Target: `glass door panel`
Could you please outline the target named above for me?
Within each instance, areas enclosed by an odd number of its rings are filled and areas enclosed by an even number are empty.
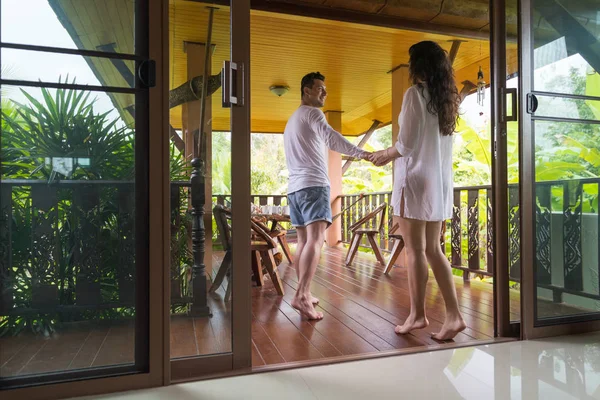
[[[148,158],[148,98],[153,76],[148,59],[148,1],[113,2],[112,7],[93,1],[23,1],[3,0],[1,4],[1,68],[0,76],[1,110],[0,152],[2,157],[0,191],[0,387],[25,386],[50,382],[148,372],[149,364]]]
[[[530,336],[558,334],[563,330],[554,328],[553,334],[543,328],[551,325],[575,328],[578,323],[600,320],[599,261],[599,235],[598,187],[600,183],[600,165],[594,157],[599,152],[600,134],[600,49],[598,41],[600,37],[598,6],[595,1],[578,1],[533,0],[522,3],[525,48],[522,53],[526,58],[530,79],[524,82],[526,109],[524,159],[528,166],[522,177],[532,184],[532,190],[524,200],[530,209],[533,229],[528,239],[533,251],[529,259],[532,263],[531,302]],[[535,20],[536,24],[528,24],[529,20]]]

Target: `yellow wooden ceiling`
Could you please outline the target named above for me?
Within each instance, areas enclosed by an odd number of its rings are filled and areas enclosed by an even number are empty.
[[[334,21],[252,10],[251,19],[251,131],[263,133],[279,133],[283,131],[287,119],[299,105],[300,81],[303,75],[312,71],[319,71],[325,75],[329,95],[324,110],[343,110],[343,134],[356,135],[368,129],[374,119],[387,123],[391,121],[391,74],[386,73],[392,68],[408,61],[408,50],[411,45],[422,40],[434,40],[448,50],[452,47],[449,40],[461,38]],[[184,42],[206,42],[208,14],[205,4],[180,0],[170,0],[171,88],[176,87],[188,80],[187,71],[187,56],[184,50]],[[469,39],[460,47],[455,63],[457,83],[466,80],[475,81],[479,64],[484,68],[486,79],[489,80],[489,42]],[[216,46],[213,56],[212,73],[216,73],[229,57],[230,47],[229,10],[221,6],[214,14],[212,41]],[[229,130],[229,110],[221,107],[221,90],[213,94],[213,130]],[[290,86],[290,91],[282,97],[275,96],[268,90],[274,83]],[[176,128],[181,128],[181,106],[171,110],[171,124]],[[512,49],[513,59],[517,53]]]
[[[392,68],[408,61],[408,47],[421,40],[435,40],[448,50],[451,46],[450,40],[462,38],[411,31],[252,10],[251,18],[251,128],[253,132],[278,133],[283,131],[286,121],[299,104],[299,83],[303,75],[314,70],[325,74],[329,95],[324,109],[343,111],[343,134],[357,135],[370,128],[373,118],[385,123],[391,122],[391,74],[386,73]],[[129,53],[133,52],[133,0],[113,0],[80,2],[72,0],[51,0],[51,5],[80,48],[96,50],[100,45],[113,44],[115,51]],[[186,42],[206,42],[208,14],[205,4],[193,1],[169,0],[171,89],[187,81],[187,55],[184,50]],[[489,82],[489,41],[464,39],[455,62],[456,79],[459,83],[465,80],[475,81],[478,68],[482,66]],[[230,59],[230,15],[227,7],[219,7],[214,16],[212,42],[216,45],[212,60],[212,74],[219,73],[224,60]],[[125,86],[125,81],[109,60],[88,60],[102,84],[113,86]],[[229,109],[221,108],[221,89],[212,95],[213,111],[212,118],[213,130],[230,130]],[[112,94],[113,102],[127,121],[134,121],[125,109],[133,104],[134,96],[125,94]],[[291,91],[279,98],[272,94],[268,88],[275,84],[289,85]],[[181,105],[171,110],[171,123],[177,130],[182,126]],[[516,71],[516,46],[509,44],[509,73]],[[415,8],[414,18],[419,15],[430,18],[423,4]],[[347,3],[359,7],[365,1],[353,0]],[[439,15],[434,22],[441,25],[444,15]],[[389,3],[401,6],[404,0],[394,0]],[[397,10],[390,6],[388,13]],[[479,0],[471,2],[474,8]]]

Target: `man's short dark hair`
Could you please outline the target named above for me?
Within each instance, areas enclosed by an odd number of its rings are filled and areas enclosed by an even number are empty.
[[[325,77],[319,72],[311,72],[303,77],[301,83],[301,98],[303,97],[304,93],[304,89],[305,87],[312,88],[315,80],[318,80],[325,81]]]

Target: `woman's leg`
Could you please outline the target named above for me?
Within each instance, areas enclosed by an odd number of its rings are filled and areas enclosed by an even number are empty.
[[[432,337],[437,340],[448,340],[452,339],[460,332],[466,328],[466,325],[459,310],[456,291],[450,263],[442,251],[440,244],[441,222],[426,222],[426,257],[431,267],[445,303],[446,311],[446,318],[441,330]]]
[[[399,218],[399,231],[403,237],[404,241],[408,267],[408,277],[411,309],[409,316],[402,326],[397,326],[394,331],[399,334],[406,334],[415,329],[420,329],[428,326],[425,309],[425,294],[428,277],[428,269],[425,251],[426,247],[426,222],[423,221]]]

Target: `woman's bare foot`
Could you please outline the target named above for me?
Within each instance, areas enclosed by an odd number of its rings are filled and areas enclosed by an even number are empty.
[[[300,314],[310,320],[321,320],[323,317],[323,313],[316,311],[312,302],[312,299],[308,296],[295,296],[291,303],[292,306],[300,312]]]
[[[439,341],[445,341],[452,340],[455,336],[466,328],[466,324],[462,318],[450,320],[447,319],[443,325],[441,331],[432,335],[432,338]]]
[[[396,326],[395,331],[398,334],[407,334],[413,330],[426,328],[429,324],[429,323],[426,317],[415,318],[409,315],[404,324],[400,326],[400,325]]]

